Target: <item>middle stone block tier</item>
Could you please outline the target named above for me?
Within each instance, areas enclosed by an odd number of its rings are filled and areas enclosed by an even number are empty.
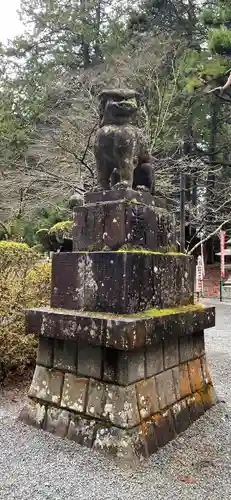
[[[194,299],[194,259],[184,255],[137,252],[102,252],[61,253],[53,255],[52,270],[52,284],[51,307],[65,309],[109,312],[119,314],[133,314],[152,307],[164,309],[174,306],[192,304]]]

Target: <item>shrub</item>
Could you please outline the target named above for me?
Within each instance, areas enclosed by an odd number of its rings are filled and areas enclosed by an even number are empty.
[[[52,226],[50,230],[50,235],[55,234],[56,236],[57,241],[62,240],[66,237],[71,237],[72,233],[72,229],[73,223],[72,221],[64,221],[57,223],[53,226]]]
[[[51,273],[51,266],[50,262],[43,262],[40,255],[31,249],[25,244],[13,242],[5,242],[0,242],[0,267],[1,271],[0,280],[0,376],[5,376],[11,371],[22,373],[28,365],[34,363],[36,352],[36,341],[34,337],[30,335],[25,335],[25,309],[28,308],[49,305]]]
[[[219,29],[214,29],[210,31],[209,38],[209,48],[213,51],[219,54],[230,54],[231,52],[231,32],[228,28],[223,27]]]

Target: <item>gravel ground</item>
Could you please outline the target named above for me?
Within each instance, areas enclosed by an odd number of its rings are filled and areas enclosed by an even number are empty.
[[[49,500],[145,500],[174,499],[199,500],[203,499],[214,500],[220,498],[231,499],[231,347],[231,305],[217,303],[217,319],[216,328],[209,330],[206,336],[207,352],[214,385],[222,402],[206,414],[187,431],[138,467],[128,468],[107,459],[96,453],[65,440],[61,440],[43,432],[27,427],[15,420],[22,402],[22,392],[17,393],[7,390],[0,398],[0,500]]]

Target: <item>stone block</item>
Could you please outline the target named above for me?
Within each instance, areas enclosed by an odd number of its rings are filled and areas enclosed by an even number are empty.
[[[164,446],[176,436],[173,419],[172,416],[171,411],[170,409],[163,412],[152,417],[152,420],[155,426],[155,434],[158,448]]]
[[[48,369],[44,367],[37,365],[34,374],[31,386],[28,393],[29,397],[33,398],[58,405],[59,405],[61,398],[61,392],[63,381],[63,374],[57,371]]]
[[[143,379],[145,375],[144,372],[144,349],[138,349],[133,351],[127,352],[119,352],[117,360],[117,373],[116,380],[119,385],[127,385],[137,381]]]
[[[97,429],[96,432],[95,439],[93,444],[93,448],[99,451],[101,451],[107,454],[115,455],[116,456],[118,451],[120,438],[121,434],[121,429],[112,426],[108,427],[99,424]]]
[[[102,379],[102,348],[100,347],[88,345],[80,343],[78,349],[78,361],[77,365],[78,369],[78,375],[80,375],[97,379]]]
[[[62,371],[66,371],[76,373],[77,369],[76,362],[77,364],[77,343],[73,341],[60,339],[56,339],[54,342],[54,359],[53,366],[58,369]]]
[[[144,457],[148,458],[153,453],[157,450],[158,447],[155,435],[155,427],[153,423],[149,421],[131,429],[122,429],[111,426],[112,427],[107,427],[99,426],[93,446],[95,449],[114,456],[119,459],[119,464],[126,462],[134,466],[135,464],[140,465],[140,460]]]
[[[117,374],[118,358],[120,353],[117,349],[104,347],[103,352],[103,381],[107,382],[116,383],[117,381]]]
[[[70,424],[68,429],[67,438],[76,442],[81,445],[87,446],[88,447],[92,447],[95,433],[96,433],[97,425],[95,420],[88,420],[80,416],[71,414]]]
[[[133,201],[149,205],[155,205],[156,196],[154,197],[147,191],[139,191],[129,188],[127,189],[114,189],[102,191],[96,191],[86,192],[84,196],[84,200],[85,204],[92,204],[106,202],[118,201],[122,200]],[[165,199],[159,199],[159,204],[161,201],[165,208],[166,204]],[[75,208],[75,213],[77,210]]]
[[[52,289],[51,306],[56,308],[73,309],[81,309],[91,311],[110,312],[120,314],[132,314],[148,308],[158,307],[163,308],[193,303],[193,281],[186,282],[185,275],[192,275],[193,263],[190,257],[165,254],[156,254],[141,252],[91,252],[87,253],[64,253],[54,254],[52,264]],[[175,278],[176,261],[179,268],[178,279]],[[185,290],[182,295],[182,286]]]
[[[145,327],[146,331],[146,345],[152,345],[156,343],[158,339],[162,338],[168,342],[170,338],[178,337],[186,335],[190,335],[197,331],[210,328],[215,325],[215,308],[211,307],[199,308],[195,304],[195,309],[182,311],[172,314],[170,313],[162,316],[146,319]]]
[[[103,344],[104,342],[107,320],[97,315],[93,317],[83,312],[60,310],[47,308],[40,308],[38,309],[30,310],[26,311],[26,333],[29,333],[50,338],[72,340],[72,341],[83,340],[86,344],[99,345]]]
[[[155,376],[156,380],[157,388],[159,399],[159,405],[160,409],[164,409],[169,406],[173,404],[176,400],[176,397],[174,384],[172,371],[173,370],[169,369]]]
[[[183,400],[174,404],[171,409],[174,423],[174,426],[177,434],[179,434],[185,431],[190,425],[190,418],[189,409],[185,400]]]
[[[170,337],[169,340],[164,341],[164,367],[166,370],[170,368],[179,364],[179,354],[178,339],[177,337],[173,338]]]
[[[145,377],[150,377],[156,374],[161,372],[164,368],[163,359],[163,347],[162,342],[160,342],[152,346],[148,346],[146,347],[145,358],[145,362],[146,368],[145,373]]]
[[[200,359],[196,359],[188,362],[189,374],[192,391],[193,392],[199,391],[203,388],[203,384],[204,384],[202,372]]]
[[[201,357],[201,362],[203,378],[205,385],[210,384],[212,383],[210,374],[207,362],[206,356],[205,355]]]
[[[197,392],[185,399],[189,410],[190,421],[192,422],[196,421],[199,417],[203,415],[205,411],[201,395],[199,392]]]
[[[146,331],[146,319],[140,319],[133,317],[122,318],[112,318],[107,321],[106,325],[105,344],[106,348],[111,347],[121,350],[131,350],[140,347],[144,347],[145,343]]]
[[[218,399],[213,386],[212,383],[210,384],[205,386],[201,394],[202,401],[205,411],[209,410],[211,407],[218,403]]]
[[[160,317],[156,314],[148,316],[147,310],[142,317],[140,313],[137,315],[131,315],[122,317],[118,314],[112,318],[107,314],[100,314],[81,311],[68,311],[46,308],[40,308],[26,311],[26,333],[38,335],[51,338],[60,338],[72,340],[80,340],[92,345],[102,345],[127,351],[142,347],[155,345],[163,339],[169,342],[170,338],[178,338],[179,336],[190,335],[197,331],[213,327],[215,324],[215,307],[198,308],[197,306],[191,306],[190,310],[177,310],[173,313],[160,314]]]
[[[155,424],[152,419],[147,421],[140,424],[140,430],[138,444],[139,445],[138,450],[137,449],[137,445],[136,447],[137,453],[138,451],[138,456],[144,456],[147,458],[157,451],[158,449],[157,437],[156,432],[156,428]],[[141,445],[142,442],[143,448]]]
[[[139,424],[140,420],[137,402],[136,390],[134,384],[127,387],[123,387],[111,385],[108,385],[106,389],[106,399],[105,404],[103,410],[103,416],[107,421],[116,426],[123,428],[130,428],[135,426]]]
[[[44,424],[44,428],[46,431],[63,438],[66,437],[68,430],[70,418],[70,415],[68,411],[62,410],[58,408],[52,408],[52,407],[47,409],[46,419],[45,420]]]
[[[53,339],[45,337],[39,337],[37,356],[36,364],[41,365],[48,368],[52,368],[53,362]]]
[[[63,389],[61,404],[61,407],[78,412],[79,413],[84,413],[86,408],[86,404],[88,383],[88,379],[78,377],[72,374],[65,374]]]
[[[41,428],[43,424],[46,414],[46,408],[45,406],[40,404],[33,401],[28,401],[20,413],[19,418],[23,423],[33,426],[37,428]]]
[[[191,388],[188,370],[188,366],[187,363],[174,367],[172,370],[175,389],[177,400],[184,398],[190,394],[191,394]]]
[[[194,262],[192,258],[188,259],[188,256],[176,255],[169,255],[161,255],[161,301],[163,308],[173,307],[177,304],[186,304],[193,303],[194,299]]]
[[[157,226],[157,217],[153,206],[140,203],[136,203],[134,199],[129,202],[126,200],[116,200],[106,201],[96,206],[91,204],[76,208],[74,212],[73,237],[73,247],[74,251],[99,251],[106,247],[112,250],[116,250],[125,244],[129,243],[135,246],[141,245],[151,250],[157,250],[158,229],[166,247],[169,241],[169,234],[168,227],[161,227]],[[167,215],[164,216],[167,223]],[[174,231],[171,237],[174,238]]]
[[[154,208],[150,206],[133,203],[126,204],[125,211],[126,241],[131,244],[135,246],[140,246],[145,247],[151,250],[157,250],[157,227],[156,216]],[[166,227],[164,233],[166,236]]]
[[[179,338],[179,346],[180,362],[183,363],[187,361],[192,360],[194,357],[194,353],[193,338],[190,334],[190,336],[186,336],[182,337]]]
[[[77,207],[74,209],[73,216],[73,228],[72,232],[73,236],[73,251],[75,252],[79,250],[93,251],[94,250],[102,250],[104,244],[103,240],[105,217],[105,208],[103,204],[99,204],[97,205],[92,205]]]
[[[155,378],[153,377],[146,380],[136,383],[136,389],[138,405],[139,410],[141,419],[141,421],[148,418],[155,413],[159,411],[158,395],[157,394]]]
[[[193,333],[192,337],[193,339],[193,343],[194,357],[201,357],[205,352],[204,332],[205,331],[201,330]]]
[[[87,401],[86,414],[93,418],[101,418],[103,413],[105,403],[106,399],[106,388],[105,384],[98,382],[95,380],[90,380],[89,384],[88,395]]]

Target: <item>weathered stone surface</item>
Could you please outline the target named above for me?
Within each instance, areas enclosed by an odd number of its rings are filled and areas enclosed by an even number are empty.
[[[152,196],[147,192],[139,193],[138,191],[126,190],[122,191],[118,190],[109,191],[86,193],[85,197],[87,205],[75,208],[74,213],[73,236],[73,251],[84,250],[90,251],[95,250],[102,250],[105,246],[112,250],[116,250],[125,244],[141,245],[150,250],[164,250],[169,246],[175,244],[176,240],[174,215],[166,210],[166,204],[165,200]],[[162,206],[162,208],[154,208],[154,206]]]
[[[193,303],[193,277],[194,264],[192,259],[186,256],[180,256],[165,254],[156,254],[137,252],[91,252],[87,253],[61,253],[53,255],[52,274],[52,288],[51,307],[70,309],[82,309],[92,311],[105,311],[120,314],[130,314],[154,307],[162,308]],[[169,291],[163,295],[163,290]],[[177,266],[178,272],[175,272]]]
[[[142,379],[144,378],[144,350],[142,349],[131,351],[126,353],[124,352],[119,353],[117,363],[117,373],[116,380],[119,385],[127,385]]]
[[[185,399],[174,404],[171,409],[173,417],[174,425],[177,434],[178,434],[184,431],[189,427],[190,423],[190,417],[189,410]]]
[[[58,408],[49,408],[47,409],[46,418],[44,424],[44,429],[49,432],[55,434],[55,435],[63,438],[66,437],[69,425],[70,417],[70,415],[68,411],[62,410]]]
[[[86,412],[86,414],[93,418],[101,418],[103,413],[105,403],[106,399],[106,385],[97,381],[91,379],[89,383],[88,394]]]
[[[190,421],[193,422],[197,420],[198,418],[204,414],[204,407],[201,395],[201,393],[197,392],[185,399],[189,410]]]
[[[36,363],[45,367],[50,368],[53,366],[53,339],[44,337],[40,337],[39,340],[38,344],[37,357]]]
[[[100,345],[104,343],[104,332],[106,328],[106,320],[99,316],[93,317],[85,312],[65,311],[46,308],[40,308],[26,311],[26,329],[27,333],[32,333],[51,338],[64,339],[76,341],[77,340],[82,340],[93,345]]]
[[[187,363],[174,367],[173,370],[172,368],[174,384],[177,398],[178,400],[184,398],[190,394],[191,393],[191,389],[188,370],[188,366]]]
[[[149,205],[154,205],[157,198],[152,196],[149,192],[145,191],[139,191],[132,189],[128,188],[126,189],[106,190],[104,191],[86,192],[84,196],[84,202],[87,204],[94,204],[99,202],[101,203],[106,201],[109,202],[121,200],[128,200],[130,201],[135,200],[136,202],[143,203]],[[166,207],[166,203],[165,199],[158,199],[158,206],[160,206],[160,201],[164,207]],[[75,211],[76,213],[76,208]]]
[[[127,387],[123,387],[111,385],[108,385],[106,389],[106,399],[105,404],[103,410],[103,416],[107,421],[116,426],[123,428],[130,428],[136,425],[140,422],[135,386],[131,385]]]
[[[152,346],[148,346],[147,345],[145,354],[146,366],[145,377],[150,377],[156,374],[161,372],[164,368],[163,357],[163,347],[162,342],[157,343],[159,344],[155,344]]]
[[[70,410],[73,410],[79,413],[84,413],[86,408],[86,402],[88,383],[88,379],[78,377],[74,375],[70,374],[66,374],[64,380],[63,390],[61,403],[61,407],[66,408]]]
[[[202,372],[204,383],[207,385],[212,383],[210,374],[207,362],[206,356],[202,356],[201,359]]]
[[[64,311],[47,308],[40,308],[26,311],[26,332],[52,338],[61,338],[73,340],[83,340],[92,345],[103,345],[121,350],[130,350],[140,347],[155,345],[162,339],[169,341],[170,338],[194,334],[203,330],[214,326],[215,322],[215,308],[211,307],[207,307],[203,309],[199,309],[195,306],[195,310],[186,310],[167,314],[156,315],[148,317],[147,312],[143,318],[141,314],[126,317],[114,316],[112,318],[106,314],[99,315],[80,311]]]
[[[155,434],[157,442],[158,447],[162,447],[163,446],[173,439],[176,435],[174,424],[171,412],[171,410],[170,409],[163,412],[152,417],[152,420],[155,425]]]
[[[75,441],[79,444],[89,447],[92,447],[95,433],[96,433],[96,425],[97,425],[95,420],[88,420],[80,416],[71,414],[70,424],[68,429],[67,438],[71,440]]]
[[[200,391],[203,387],[203,382],[204,384],[203,378],[200,359],[195,359],[195,360],[188,362],[189,373],[192,392]]]
[[[21,411],[19,416],[19,420],[20,420],[26,424],[31,425],[37,428],[41,428],[43,424],[46,414],[46,408],[45,406],[40,404],[33,401],[28,401],[24,407]]]
[[[137,441],[139,445],[139,446],[138,450],[136,445],[136,448],[138,454],[147,458],[158,450],[158,445],[157,441],[156,428],[155,424],[153,420],[147,420],[149,421],[142,422],[140,426],[140,429],[139,438]],[[141,445],[142,442],[143,448]]]
[[[109,347],[113,347],[119,350],[131,350],[137,347],[143,347],[145,344],[146,320],[140,321],[135,318],[130,317],[124,318],[118,316],[118,318],[110,318],[106,323],[105,346],[109,348]]]
[[[117,349],[104,347],[103,352],[103,381],[108,382],[117,383],[117,372],[118,360],[120,353]]]
[[[143,379],[145,375],[145,357],[143,348],[127,352],[121,351],[115,349],[109,348],[105,348],[103,356],[103,380],[107,381],[121,385],[127,385],[137,381]]]
[[[90,377],[97,379],[102,379],[102,347],[90,346],[83,343],[80,343],[78,347],[78,361],[77,365],[78,369],[78,374],[83,376]]]
[[[179,364],[179,350],[178,343],[179,341],[177,337],[173,338],[171,338],[167,341],[168,340],[165,340],[164,345],[164,366],[166,370],[170,368]]]
[[[77,358],[77,343],[73,341],[66,340],[60,339],[56,339],[54,342],[54,359],[53,366],[58,369],[67,372],[65,371],[76,373],[77,367],[76,368]]]
[[[194,332],[192,337],[193,339],[193,343],[194,357],[200,357],[205,354],[205,348],[204,335],[204,331],[202,330],[198,331],[196,331]]]
[[[96,450],[102,451],[107,454],[110,454],[117,455],[121,433],[121,429],[112,426],[108,427],[99,424],[96,434],[93,446]],[[127,449],[127,442],[125,445]]]
[[[28,393],[29,397],[34,398],[51,403],[57,405],[60,403],[61,395],[61,391],[63,380],[63,373],[53,370],[37,365],[34,374],[31,386]]]
[[[207,384],[209,385],[206,385],[201,393],[202,402],[205,410],[207,411],[208,410],[213,406],[218,403],[218,399],[213,386],[212,384]]]
[[[156,379],[157,389],[159,397],[159,403],[160,409],[164,409],[169,406],[173,404],[176,400],[176,396],[173,377],[172,370],[170,369],[159,374],[155,377]]]
[[[138,406],[140,414],[141,421],[148,418],[153,414],[159,411],[159,405],[155,379],[156,378],[152,377],[147,380],[144,380],[136,384],[136,390],[137,394]]]
[[[193,337],[191,336],[180,337],[179,340],[179,346],[180,362],[185,362],[193,359],[194,355]]]

